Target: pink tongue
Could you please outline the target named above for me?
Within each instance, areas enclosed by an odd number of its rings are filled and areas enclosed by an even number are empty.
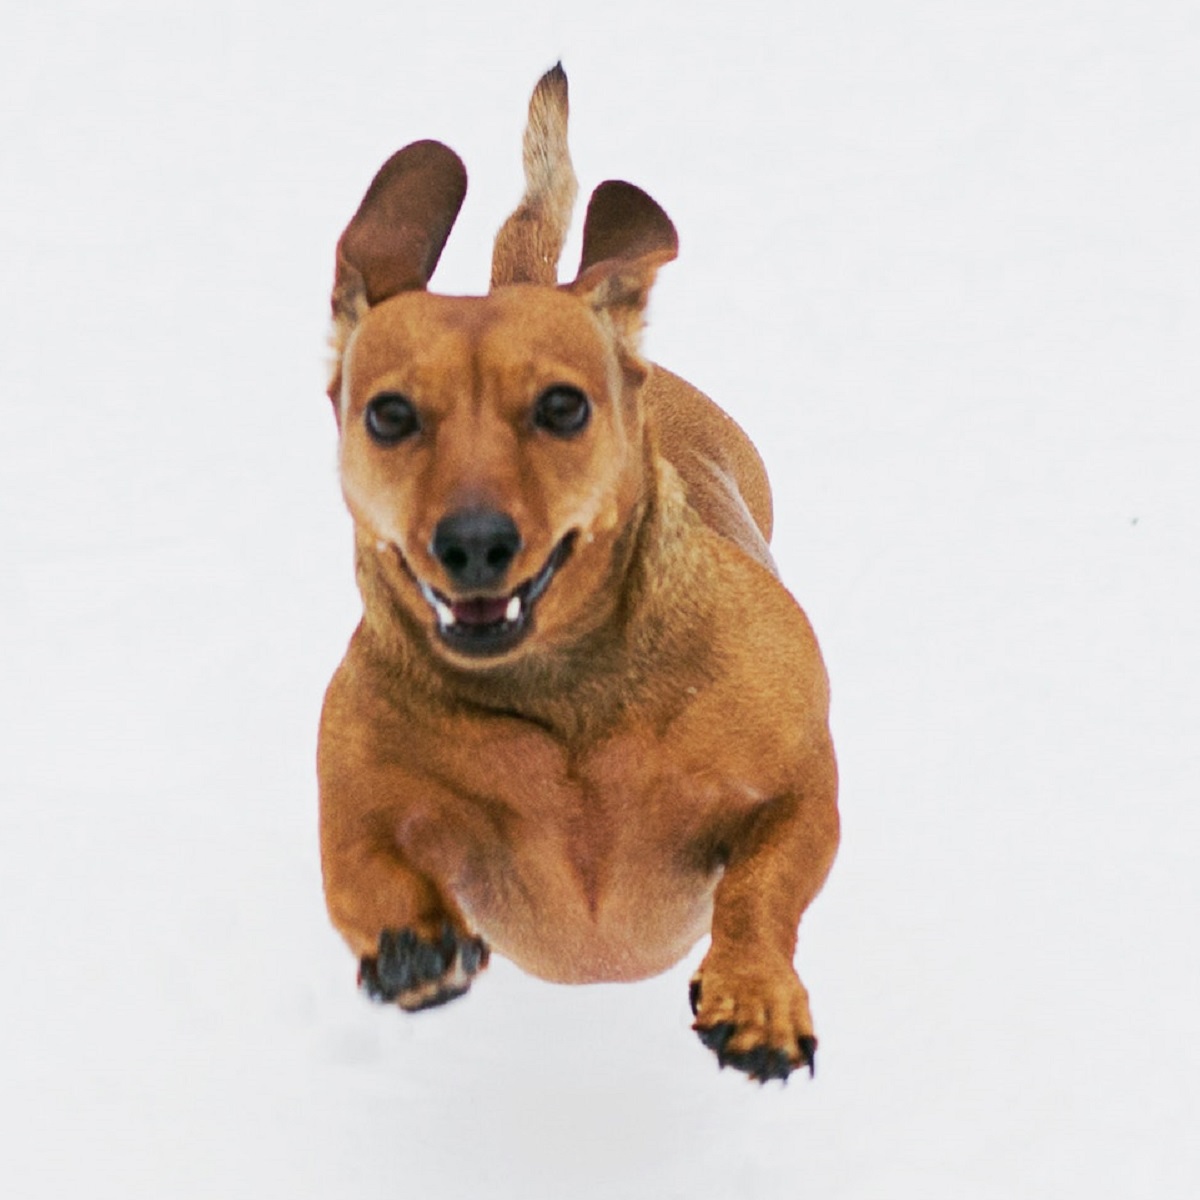
[[[460,624],[480,626],[494,624],[503,620],[509,601],[504,597],[495,599],[485,598],[453,602],[451,606],[455,622]]]

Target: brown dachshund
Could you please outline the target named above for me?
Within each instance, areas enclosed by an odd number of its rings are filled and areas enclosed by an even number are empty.
[[[360,985],[371,997],[415,1011],[463,994],[494,949],[537,977],[567,983],[642,979],[670,968],[706,933],[712,942],[690,987],[697,1033],[722,1061],[764,1081],[813,1064],[816,1045],[806,992],[793,967],[798,921],[824,881],[837,849],[836,766],[828,728],[828,682],[806,616],[778,580],[768,549],[772,502],[762,463],[745,434],[708,397],[638,354],[642,316],[657,269],[677,255],[676,229],[651,197],[626,182],[604,182],[588,203],[580,271],[561,287],[555,273],[577,187],[566,144],[567,82],[558,66],[536,86],[523,148],[528,192],[497,236],[489,295],[448,298],[425,290],[466,191],[465,169],[450,149],[430,140],[405,147],[382,167],[337,246],[331,397],[339,425],[341,486],[355,525],[357,578],[365,614],[326,693],[319,747],[323,879],[331,919],[360,960]]]

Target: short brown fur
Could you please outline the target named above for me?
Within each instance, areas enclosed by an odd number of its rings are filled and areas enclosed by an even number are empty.
[[[566,76],[556,67],[535,90],[525,144],[527,195],[497,237],[490,295],[450,299],[424,290],[466,191],[461,163],[439,143],[415,143],[388,161],[338,245],[332,398],[339,423],[342,488],[356,527],[356,568],[365,615],[327,692],[319,745],[322,861],[329,914],[359,960],[365,989],[410,1009],[461,995],[494,948],[531,973],[565,983],[638,979],[666,970],[707,933],[712,942],[692,984],[697,1032],[720,1058],[764,1080],[812,1063],[815,1041],[806,993],[792,966],[799,920],[829,871],[839,837],[825,670],[807,619],[777,578],[770,554],[771,494],[759,456],[738,426],[695,387],[640,358],[638,336],[655,271],[676,254],[675,230],[658,205],[628,183],[601,184],[589,205],[581,267],[573,283],[557,287],[555,270],[576,188],[566,148]],[[379,441],[379,404],[402,414],[401,437]],[[545,406],[577,415],[583,396],[584,426],[563,432]],[[488,534],[459,535],[480,513]]]

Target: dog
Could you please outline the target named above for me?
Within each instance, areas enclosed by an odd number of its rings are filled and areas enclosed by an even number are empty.
[[[770,553],[771,493],[761,459],[743,431],[708,397],[638,352],[644,310],[657,270],[677,255],[677,231],[657,202],[628,182],[601,183],[587,205],[580,270],[561,287],[556,272],[577,188],[567,145],[568,84],[560,63],[534,89],[524,141],[525,197],[496,236],[489,294],[464,298],[432,294],[426,288],[467,190],[465,170],[454,152],[432,140],[407,145],[381,168],[336,247],[330,395],[337,421],[341,488],[353,521],[363,617],[324,698],[318,749],[322,875],[330,919],[359,960],[359,985],[370,997],[414,1012],[463,995],[495,951],[539,978],[564,983],[641,980],[670,968],[707,934],[712,941],[689,987],[696,1032],[721,1062],[764,1082],[816,1064],[808,995],[793,966],[799,920],[827,877],[838,844],[837,773],[829,729],[827,675],[809,621],[779,580]]]

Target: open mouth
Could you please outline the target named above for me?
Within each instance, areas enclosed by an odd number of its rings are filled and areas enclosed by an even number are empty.
[[[503,653],[517,646],[530,629],[535,604],[549,586],[554,576],[569,557],[575,540],[575,533],[569,533],[555,546],[545,564],[537,574],[506,595],[451,598],[444,595],[426,583],[420,582],[421,592],[435,612],[439,637],[450,648],[465,655],[488,656]]]

